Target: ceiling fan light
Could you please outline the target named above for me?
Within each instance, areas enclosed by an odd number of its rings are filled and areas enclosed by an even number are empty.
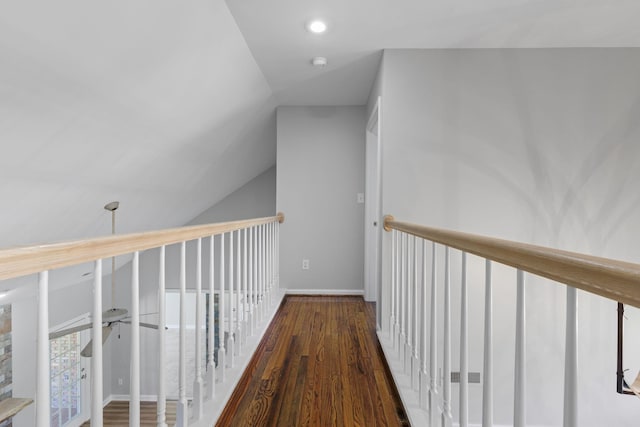
[[[316,34],[320,34],[324,33],[327,29],[327,25],[324,21],[320,20],[313,20],[307,23],[307,30],[312,33]]]

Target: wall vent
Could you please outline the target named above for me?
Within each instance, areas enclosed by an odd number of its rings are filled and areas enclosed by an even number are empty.
[[[468,383],[480,383],[480,372],[468,372]],[[456,372],[451,372],[451,382],[454,383],[459,383],[460,381],[460,372],[458,371],[454,371]]]

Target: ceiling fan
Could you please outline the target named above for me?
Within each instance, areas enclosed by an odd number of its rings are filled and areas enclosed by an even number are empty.
[[[127,310],[123,308],[115,308],[115,307],[102,312],[102,319],[103,323],[102,330],[102,345],[106,342],[116,323],[131,324],[130,317]],[[62,337],[69,334],[92,328],[92,323],[76,326],[57,331],[52,332],[48,335],[50,340]],[[115,235],[115,212],[119,206],[119,202],[114,200],[103,207],[112,213],[112,235]],[[111,289],[112,293],[111,300],[113,305],[115,298],[115,257],[112,257],[111,274]],[[92,357],[92,341],[91,339],[81,352],[82,357]],[[158,329],[158,325],[140,322],[139,326],[152,329]]]

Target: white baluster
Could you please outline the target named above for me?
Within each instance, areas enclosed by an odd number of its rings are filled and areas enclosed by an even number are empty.
[[[405,243],[406,239],[406,233],[401,233],[400,248],[400,292],[401,306],[398,315],[400,322],[399,326],[400,330],[399,351],[399,359],[404,362],[405,358],[406,350],[405,321],[406,317],[406,247]]]
[[[468,314],[467,299],[467,256],[466,252],[462,252],[461,292],[460,345],[460,366],[459,409],[459,423],[460,427],[468,427],[468,322],[467,318]]]
[[[38,297],[38,313],[37,346],[36,350],[37,366],[36,411],[36,423],[37,427],[48,427],[50,424],[50,369],[49,335],[48,302],[48,271],[39,272]]]
[[[249,315],[248,308],[248,255],[247,257],[248,230],[246,227],[243,231],[243,279],[242,308],[242,345],[246,344],[246,340],[248,331],[248,324],[247,320]]]
[[[225,331],[225,254],[225,233],[222,232],[220,242],[220,256],[219,254],[220,280],[219,309],[218,318],[218,329],[219,345],[217,363],[218,361],[218,377],[221,383],[225,382],[226,358],[225,341],[224,337]]]
[[[392,230],[391,241],[391,289],[390,306],[389,329],[389,336],[392,342],[395,349],[395,335],[394,333],[395,315],[396,285],[397,285],[396,270],[397,266],[396,265],[397,252],[396,241],[396,230]]]
[[[451,404],[451,339],[450,284],[450,251],[449,247],[445,247],[445,267],[444,298],[444,317],[443,324],[444,328],[443,353],[443,396],[442,427],[450,427],[452,423]]]
[[[264,292],[265,304],[264,302],[265,315],[267,314],[267,310],[270,305],[270,294],[268,285],[268,281],[267,248],[267,225],[263,223],[262,230],[262,243],[263,247],[262,252],[262,261],[263,269],[262,267],[263,283]]]
[[[577,300],[577,292],[576,288],[567,286],[566,337],[565,360],[564,397],[564,406],[563,427],[576,427],[578,424],[578,404],[577,399],[578,395],[577,374],[578,359],[577,350],[578,340],[577,335],[578,323]]]
[[[215,264],[214,251],[215,241],[214,236],[210,236],[209,263],[209,288],[208,299],[209,303],[208,312],[208,348],[207,371],[206,381],[207,389],[207,398],[212,399],[215,394],[215,380],[216,382],[214,353],[215,341],[215,282],[214,284]]]
[[[419,359],[420,343],[419,339],[420,335],[419,323],[420,316],[418,311],[419,309],[419,294],[418,259],[418,238],[414,236],[413,241],[414,245],[413,252],[413,288],[414,292],[413,297],[413,319],[414,323],[413,330],[413,348],[412,371],[412,381],[414,390],[419,390],[420,370],[420,361]]]
[[[241,230],[237,230],[236,265],[237,291],[235,297],[236,304],[235,335],[235,351],[236,355],[240,355],[241,351],[241,339],[242,341],[241,320],[243,315],[241,302],[242,284],[241,250]]]
[[[279,233],[280,226],[280,222],[276,223],[276,282],[278,289],[280,289],[279,285],[280,285],[279,279],[280,279],[279,269],[280,265],[280,231]]]
[[[264,304],[262,304],[263,293],[262,290],[262,226],[258,225],[256,228],[256,284],[258,291],[257,297],[258,311],[258,320],[262,322]]]
[[[95,427],[102,427],[103,423],[103,372],[102,333],[102,260],[99,259],[95,261],[94,268],[93,305],[93,317],[92,322],[93,336],[92,347],[91,370],[91,425]]]
[[[176,426],[181,427],[186,427],[188,423],[188,404],[186,396],[186,309],[185,305],[186,299],[186,242],[182,242],[180,248],[180,261],[179,284],[180,295],[179,344],[179,397],[177,405]]]
[[[482,427],[493,427],[493,334],[492,319],[493,315],[492,304],[492,286],[491,261],[487,259],[485,262],[485,299],[484,322],[484,366],[483,399],[482,422]]]
[[[252,337],[254,335],[255,325],[255,306],[254,299],[256,294],[254,291],[254,259],[255,261],[254,252],[254,226],[248,229],[249,233],[248,260],[248,288],[249,292],[248,296],[249,310],[249,316],[248,320],[249,326],[249,332]]]
[[[134,252],[132,263],[131,305],[131,343],[130,376],[130,391],[129,414],[129,425],[135,427],[140,426],[140,351],[139,300],[139,252]]]
[[[264,224],[260,226],[261,228],[261,288],[262,318],[266,317],[266,311],[268,300],[267,290],[266,285],[266,256],[265,251],[266,246],[265,235],[265,226]]]
[[[198,238],[196,242],[197,247],[196,250],[196,316],[194,328],[195,338],[195,373],[193,395],[192,411],[193,417],[197,420],[202,419],[203,409],[203,394],[202,363],[201,357],[202,353],[201,333],[202,319],[202,239]]]
[[[525,373],[526,365],[525,342],[526,344],[525,327],[525,305],[524,272],[518,269],[517,274],[517,292],[516,315],[516,333],[514,391],[514,427],[522,427],[526,425],[526,371]]]
[[[159,366],[158,377],[157,419],[157,427],[167,427],[166,420],[166,382],[165,378],[166,364],[165,335],[166,315],[165,292],[166,283],[165,280],[165,246],[161,246],[159,256],[159,275],[158,298],[158,310],[159,314],[158,321],[158,362]]]
[[[229,245],[229,299],[230,303],[229,318],[228,325],[229,323],[229,332],[227,341],[228,361],[228,366],[231,368],[235,367],[235,340],[234,333],[235,335],[234,321],[235,303],[234,274],[235,276],[234,267],[234,234],[233,230],[230,234]]]
[[[405,372],[411,376],[412,376],[412,358],[413,352],[412,343],[413,335],[412,331],[413,327],[413,293],[412,262],[412,245],[411,243],[413,236],[407,234],[406,241],[406,289],[406,342],[404,364]]]
[[[400,330],[401,317],[402,279],[401,253],[402,251],[402,233],[397,232],[396,235],[396,257],[395,261],[396,265],[396,288],[395,292],[396,296],[395,307],[394,341],[394,348],[400,353],[400,345],[401,339]]]
[[[431,292],[430,315],[430,369],[429,405],[430,423],[431,426],[436,426],[439,421],[437,418],[438,399],[437,372],[437,306],[436,302],[437,294],[437,283],[436,244],[432,241],[432,255],[431,278]]]
[[[427,362],[428,346],[427,308],[428,304],[427,279],[427,241],[421,238],[422,242],[422,299],[421,322],[421,338],[422,342],[421,351],[422,364],[421,368],[420,391],[419,397],[420,407],[428,409],[428,391],[429,387],[428,368]]]

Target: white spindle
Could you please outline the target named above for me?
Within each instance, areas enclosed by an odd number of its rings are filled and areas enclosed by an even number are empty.
[[[271,253],[270,248],[270,224],[265,224],[265,281],[267,290],[268,300],[268,306],[266,307],[271,307],[272,300],[271,285],[271,279],[270,275],[271,267],[270,257]]]
[[[166,314],[165,293],[165,246],[161,246],[159,256],[159,277],[158,300],[158,310],[159,314],[158,321],[158,362],[159,366],[158,377],[157,419],[157,427],[167,427],[166,420],[166,382],[165,378],[166,364],[165,335]]]
[[[422,244],[422,282],[421,286],[422,292],[421,327],[421,359],[422,363],[421,370],[420,391],[419,400],[421,408],[428,408],[428,389],[429,385],[427,360],[428,348],[427,308],[428,304],[427,279],[427,241],[421,238]]]
[[[451,405],[451,324],[450,281],[450,251],[449,247],[445,247],[445,266],[444,297],[444,315],[443,324],[444,328],[443,351],[443,396],[442,427],[450,427],[452,422]]]
[[[485,299],[484,322],[484,359],[483,363],[484,367],[483,397],[482,422],[482,427],[493,427],[493,333],[492,320],[493,316],[492,303],[492,283],[491,262],[488,258],[485,262]]]
[[[401,339],[400,334],[401,310],[401,293],[402,279],[401,270],[402,272],[401,263],[401,253],[402,249],[401,244],[401,233],[396,233],[396,257],[395,261],[396,265],[396,288],[395,292],[396,296],[395,307],[394,341],[394,348],[400,353],[400,343]]]
[[[413,376],[412,367],[412,361],[413,349],[412,345],[413,333],[413,296],[412,259],[413,258],[412,251],[412,245],[411,243],[413,236],[407,234],[406,243],[406,304],[407,302],[406,311],[406,347],[404,364],[405,370],[411,377]]]
[[[263,319],[266,314],[266,310],[268,301],[267,289],[266,284],[266,258],[265,254],[266,250],[265,231],[265,226],[264,224],[260,226],[261,228],[261,286],[262,290],[261,295],[262,315]]]
[[[430,321],[430,362],[429,373],[430,377],[429,398],[429,403],[430,425],[435,426],[438,421],[436,417],[438,404],[437,367],[437,306],[436,302],[437,294],[437,282],[436,245],[433,241],[432,244],[431,286]]]
[[[220,242],[220,253],[219,257],[220,279],[219,309],[218,318],[218,329],[219,345],[217,363],[218,361],[218,376],[221,382],[225,382],[226,358],[225,341],[224,337],[225,331],[225,271],[225,233],[222,232]]]
[[[50,424],[50,360],[49,345],[48,292],[48,271],[39,272],[38,297],[38,313],[37,346],[36,350],[37,366],[36,411],[36,423],[37,427],[48,427]]]
[[[93,336],[92,347],[91,370],[91,425],[95,427],[101,427],[103,424],[103,413],[102,409],[103,399],[103,368],[102,339],[102,259],[95,260],[94,269],[93,304],[93,315],[92,324]]]
[[[211,236],[209,240],[210,244],[209,255],[209,288],[208,299],[209,303],[208,312],[208,342],[207,375],[206,380],[207,390],[207,397],[209,400],[213,398],[215,394],[215,383],[216,379],[215,372],[214,347],[215,339],[215,294],[214,267],[215,263],[214,252],[215,241],[214,236]]]
[[[413,349],[412,370],[413,388],[418,391],[419,387],[420,373],[420,361],[419,357],[420,345],[420,331],[419,327],[420,323],[419,306],[419,290],[418,259],[419,261],[418,252],[418,238],[414,236],[413,241],[414,245],[413,252],[413,321]]]
[[[401,246],[400,253],[401,273],[400,288],[401,298],[401,306],[399,314],[400,320],[400,337],[399,352],[400,360],[404,362],[405,361],[406,347],[407,347],[405,330],[407,309],[406,308],[407,297],[406,286],[407,282],[406,273],[406,233],[401,233]]]
[[[235,284],[234,275],[234,231],[230,232],[229,247],[229,299],[230,303],[229,318],[228,325],[229,323],[229,332],[227,341],[228,365],[231,368],[235,367],[235,341],[234,336],[235,332],[234,325],[235,300],[234,295],[235,295],[234,282]]]
[[[249,306],[249,321],[250,335],[253,336],[255,329],[255,304],[254,299],[256,295],[255,288],[255,281],[254,277],[255,271],[255,260],[254,251],[255,247],[254,234],[254,227],[249,228],[249,256],[248,263],[249,271],[248,269],[249,277],[249,294],[248,298]]]
[[[267,229],[266,224],[262,224],[262,274],[263,278],[264,300],[264,306],[265,314],[266,316],[266,311],[269,306],[269,291],[267,279]]]
[[[468,322],[467,318],[468,314],[467,299],[467,256],[466,252],[462,252],[461,290],[460,347],[460,366],[459,409],[459,423],[460,427],[468,427]]]
[[[578,342],[577,333],[578,324],[577,301],[577,289],[567,285],[566,336],[565,360],[564,395],[564,414],[563,427],[576,427],[578,424],[578,407],[577,396],[578,398],[577,371],[578,362],[577,349]]]
[[[395,336],[394,332],[395,314],[396,286],[397,282],[396,277],[396,254],[397,250],[396,245],[396,230],[392,230],[391,241],[391,289],[390,306],[389,329],[389,335],[395,348]]]
[[[194,418],[198,420],[202,417],[203,411],[203,391],[202,362],[201,358],[202,352],[201,332],[202,320],[202,239],[198,238],[196,242],[197,247],[196,250],[196,316],[194,328],[195,338],[195,374],[192,405]]]
[[[139,252],[134,252],[132,263],[131,306],[131,343],[130,376],[130,391],[129,414],[129,425],[135,427],[140,426],[140,330],[139,319],[140,315],[139,310]]]
[[[179,278],[180,300],[179,339],[179,397],[177,405],[177,412],[176,425],[179,427],[186,427],[188,423],[188,404],[186,396],[186,309],[185,305],[186,301],[186,242],[182,242],[180,248],[180,267]]]
[[[525,334],[526,330],[525,323],[525,303],[524,272],[521,270],[517,270],[517,292],[516,315],[516,338],[515,355],[514,408],[514,427],[521,427],[526,425],[526,375]]]
[[[237,291],[235,297],[236,302],[235,335],[235,351],[236,355],[240,355],[241,349],[242,334],[241,327],[241,319],[243,315],[241,302],[242,284],[241,252],[241,230],[237,230],[236,260],[236,274],[237,282],[236,280]]]
[[[263,314],[263,306],[262,301],[263,297],[262,288],[262,278],[261,274],[262,268],[261,256],[262,258],[261,241],[261,225],[256,226],[256,286],[257,292],[256,296],[257,312],[257,320],[262,322]]]
[[[248,237],[247,235],[249,230],[246,227],[243,232],[243,277],[242,308],[242,334],[243,332],[242,339],[243,346],[246,342],[246,339],[248,331],[248,324],[247,320],[249,315],[248,310],[248,258],[247,249]]]
[[[280,222],[275,222],[276,238],[276,285],[280,290]]]

